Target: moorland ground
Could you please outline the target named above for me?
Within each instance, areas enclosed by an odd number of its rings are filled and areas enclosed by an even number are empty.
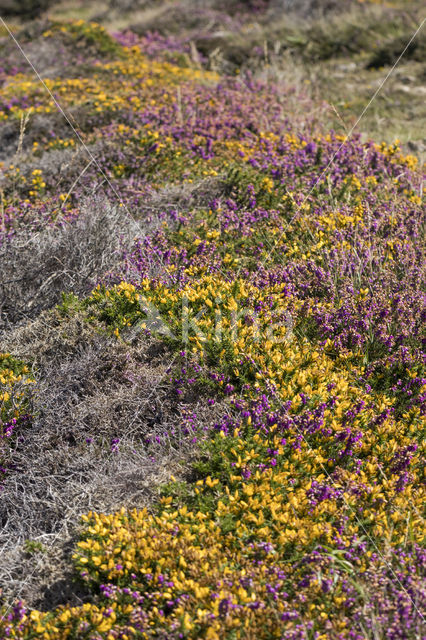
[[[0,477],[1,638],[277,638],[406,639],[424,637],[424,579],[422,454],[424,427],[424,217],[422,179],[424,152],[425,42],[422,3],[315,0],[190,1],[24,2],[6,1],[0,35]]]

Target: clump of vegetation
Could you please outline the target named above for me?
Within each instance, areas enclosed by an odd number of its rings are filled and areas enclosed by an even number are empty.
[[[328,127],[327,111],[304,84],[283,74],[283,60],[341,63],[351,56],[367,75],[375,37],[398,39],[407,27],[398,8],[353,5],[354,14],[345,15],[326,2],[327,19],[271,24],[277,2],[231,3],[225,33],[217,33],[218,2],[193,7],[183,2],[178,29],[166,26],[173,15],[163,4],[139,3],[140,28],[111,34],[97,24],[51,19],[22,34],[38,54],[46,88],[33,76],[7,63],[0,88],[0,118],[8,145],[1,164],[0,255],[0,404],[1,638],[100,640],[146,638],[209,640],[255,638],[358,640],[383,637],[405,640],[424,636],[423,466],[424,398],[422,179],[418,161],[395,141],[382,142]],[[47,57],[49,50],[71,61],[58,73]],[[353,31],[354,15],[369,17],[364,29]],[[281,29],[283,45],[267,38]],[[319,3],[299,3],[299,13]],[[67,117],[58,123],[58,103]],[[255,39],[261,51],[249,51]],[[159,23],[161,34],[147,28]]]

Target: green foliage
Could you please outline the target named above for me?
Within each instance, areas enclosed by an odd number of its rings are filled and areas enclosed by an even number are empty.
[[[44,545],[39,541],[29,539],[24,542],[24,549],[27,554],[32,555],[40,554],[44,554],[48,551],[47,550],[46,546]]]
[[[79,48],[89,49],[94,48],[100,55],[116,57],[125,57],[123,49],[112,36],[108,33],[104,27],[97,23],[80,21],[64,22],[53,21],[50,27],[48,34],[50,36],[59,32],[70,36],[74,44]]]

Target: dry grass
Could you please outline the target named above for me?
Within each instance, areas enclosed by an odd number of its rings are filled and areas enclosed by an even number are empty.
[[[105,272],[114,268],[120,260],[120,237],[134,237],[134,226],[119,210],[103,200],[99,199],[86,203],[81,214],[75,222],[61,226],[46,226],[36,233],[30,229],[21,229],[11,240],[0,245],[0,326],[6,327],[26,319],[35,317],[43,310],[51,307],[58,302],[63,291],[72,291],[83,294],[89,292]]]

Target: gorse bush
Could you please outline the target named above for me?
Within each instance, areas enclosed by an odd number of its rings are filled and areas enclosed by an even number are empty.
[[[42,531],[78,527],[71,544],[76,591],[50,607],[16,600],[9,589],[0,624],[0,637],[104,640],[138,638],[363,640],[367,638],[414,639],[424,634],[423,468],[424,398],[422,223],[421,177],[416,157],[404,154],[398,144],[377,143],[321,130],[309,109],[292,117],[288,95],[271,82],[263,83],[248,74],[221,77],[196,61],[184,67],[165,60],[166,41],[122,32],[114,40],[96,25],[82,22],[47,26],[42,37],[53,42],[60,34],[98,50],[100,59],[88,68],[75,49],[76,63],[70,76],[47,79],[65,109],[86,108],[85,143],[99,154],[84,166],[70,163],[60,185],[47,169],[52,153],[67,156],[80,144],[62,134],[36,140],[13,161],[2,166],[3,201],[0,247],[3,292],[2,318],[7,330],[1,344],[11,352],[0,360],[1,425],[16,421],[14,445],[4,450],[2,519],[21,537],[25,556],[50,554],[37,538]],[[30,111],[48,117],[56,108],[31,75],[16,74],[1,89],[3,122],[11,123]],[[28,381],[28,391],[11,403],[11,388]],[[14,481],[25,471],[20,498],[13,507]],[[59,498],[71,515],[57,516]],[[21,530],[18,513],[26,514]]]

